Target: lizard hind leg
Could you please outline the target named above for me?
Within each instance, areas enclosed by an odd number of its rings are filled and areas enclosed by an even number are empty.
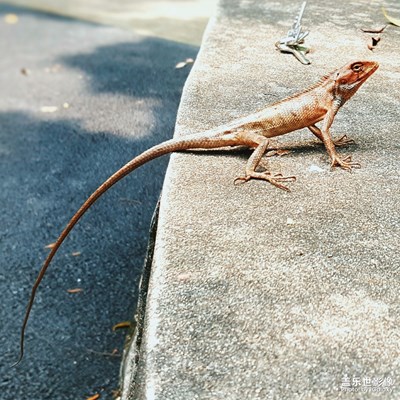
[[[282,176],[282,174],[273,174],[267,171],[261,172],[257,172],[256,170],[260,162],[268,147],[269,140],[263,136],[252,133],[242,133],[241,136],[244,140],[244,144],[250,147],[255,147],[255,148],[246,165],[245,175],[237,177],[234,181],[235,185],[239,182],[247,182],[252,179],[264,180],[281,189],[287,191],[291,190],[282,183],[286,182],[292,182],[296,180],[296,177],[292,176]]]

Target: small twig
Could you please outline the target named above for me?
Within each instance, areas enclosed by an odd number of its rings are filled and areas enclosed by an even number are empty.
[[[110,352],[112,353],[106,352],[100,352],[90,349],[85,349],[89,352],[97,355],[111,357],[121,357],[122,355],[116,351]]]
[[[121,198],[118,200],[122,202],[129,203],[139,205],[143,204],[142,203],[140,200],[127,198]]]
[[[385,30],[388,25],[385,25],[381,28],[375,28],[377,29],[369,28],[359,28],[365,33],[381,33]]]

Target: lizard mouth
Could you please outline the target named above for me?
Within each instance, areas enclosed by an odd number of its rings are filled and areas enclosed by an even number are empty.
[[[361,82],[362,82],[369,78],[379,67],[379,63],[377,62],[368,62],[364,69],[363,74],[359,77],[358,81]]]

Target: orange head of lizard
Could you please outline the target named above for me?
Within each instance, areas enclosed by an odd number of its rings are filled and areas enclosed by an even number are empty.
[[[376,71],[379,66],[378,62],[372,61],[356,61],[348,64],[336,71],[334,78],[335,79],[336,95],[345,101],[354,95],[354,94],[371,75]]]

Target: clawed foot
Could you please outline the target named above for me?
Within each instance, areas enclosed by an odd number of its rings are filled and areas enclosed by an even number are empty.
[[[279,156],[279,157],[290,154],[291,152],[290,150],[282,149],[271,149],[273,150],[268,150],[267,154],[266,152],[266,157],[268,157]]]
[[[292,182],[296,181],[296,176],[291,176],[285,177],[280,174],[273,175],[267,172],[252,172],[245,176],[237,177],[234,181],[234,185],[241,181],[242,183],[247,182],[252,179],[258,179],[267,181],[278,188],[286,191],[290,192],[290,189],[286,186],[279,182]]]
[[[332,169],[337,166],[341,167],[341,168],[350,172],[351,172],[353,168],[357,168],[355,169],[361,168],[361,167],[360,163],[354,162],[351,161],[351,156],[347,156],[342,159],[337,156],[332,160],[331,167]]]
[[[355,144],[355,142],[354,140],[347,137],[347,135],[343,135],[343,136],[335,141],[334,142],[335,146],[345,146],[351,144]]]

